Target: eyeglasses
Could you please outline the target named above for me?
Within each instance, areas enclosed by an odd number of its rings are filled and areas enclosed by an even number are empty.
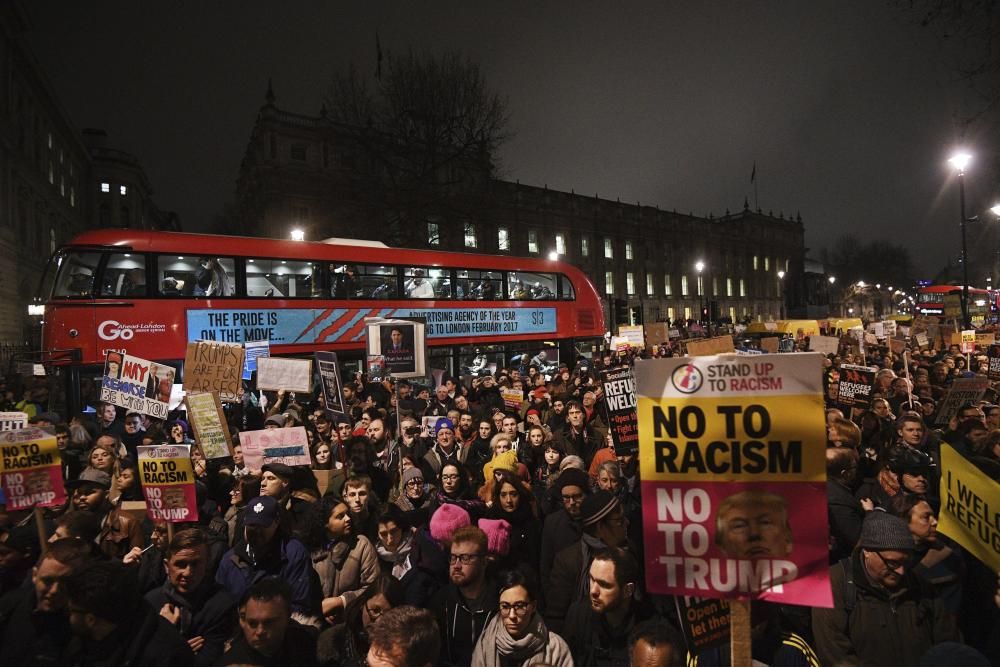
[[[459,479],[459,475],[457,474],[442,474],[441,477],[442,481],[454,481]]]
[[[422,479],[416,478],[410,480],[406,482],[406,486],[420,486],[424,484],[424,480]]]
[[[512,610],[517,616],[524,616],[533,603],[531,602],[520,601],[512,604],[501,602],[499,605],[500,614],[504,616],[509,615]]]
[[[875,551],[875,553],[883,563],[888,570],[895,571],[908,567],[908,562],[904,560],[904,561],[887,560],[881,553],[882,552]]]
[[[369,601],[365,601],[365,608],[368,614],[372,621],[376,620],[387,611],[378,606],[373,607],[369,606]]]
[[[464,565],[472,562],[476,559],[481,558],[484,554],[449,554],[449,563],[452,564],[460,563]]]

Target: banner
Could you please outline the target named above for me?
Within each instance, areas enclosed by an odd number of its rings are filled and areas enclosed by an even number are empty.
[[[600,373],[605,402],[608,412],[608,427],[612,437],[617,455],[635,454],[638,449],[638,421],[636,407],[635,381],[630,367],[621,369],[605,370]]]
[[[168,405],[172,389],[175,372],[173,367],[112,351],[108,351],[99,400],[124,408],[160,419],[165,419],[169,411]]]
[[[27,427],[28,417],[26,413],[14,411],[12,412],[0,412],[0,431],[5,431],[23,429]]]
[[[294,392],[306,394],[310,394],[312,390],[312,359],[304,359],[273,357],[260,357],[258,361],[256,385],[259,390],[268,390]]]
[[[976,334],[975,330],[962,330],[960,341],[961,347],[961,352],[964,354],[969,354],[975,351],[976,341]]]
[[[958,414],[960,407],[966,403],[976,403],[982,398],[991,381],[986,377],[974,377],[970,378],[955,378],[952,382],[951,386],[943,401],[939,405],[936,424],[942,425],[947,423]]]
[[[232,441],[221,403],[217,395],[213,393],[188,393],[184,401],[189,422],[193,430],[195,439],[200,446],[206,459],[226,458],[232,455]]]
[[[151,521],[164,521],[172,523],[192,522],[198,520],[198,510],[196,498],[195,482],[190,455],[190,445],[156,445],[138,447],[139,476],[143,493],[146,500],[146,513]]]
[[[949,445],[942,442],[940,453],[941,458],[940,509],[938,530],[955,541],[995,572],[1000,570],[1000,485],[977,468]]]
[[[988,351],[988,378],[991,382],[994,381],[1000,380],[1000,345],[994,344],[989,346]]]
[[[875,385],[876,369],[858,365],[841,364],[840,369],[837,402],[846,409],[860,408],[867,409],[871,406],[872,395]],[[845,416],[849,416],[849,412]]]
[[[246,467],[255,473],[260,471],[262,466],[267,463],[283,463],[291,466],[302,465],[311,466],[308,445],[308,438],[304,427],[268,429],[242,432],[239,437]]]
[[[241,380],[244,361],[244,347],[239,344],[208,341],[199,341],[187,344],[184,373],[184,389],[188,392],[216,392],[222,402],[238,402],[241,394]]]
[[[687,351],[690,356],[707,356],[725,353],[735,353],[735,347],[731,335],[725,335],[702,340],[690,340],[686,342]]]
[[[728,600],[698,598],[687,596],[676,596],[674,599],[689,653],[694,657],[707,649],[728,644],[730,636],[730,613]]]
[[[326,409],[341,414],[346,414],[343,396],[338,362],[336,352],[315,352],[316,364],[321,381],[321,386],[325,402]]]
[[[270,352],[269,341],[265,340],[263,341],[253,341],[244,343],[245,357],[242,376],[242,380],[251,380],[253,372],[257,370],[257,359],[270,356]]]
[[[0,486],[6,499],[7,512],[29,509],[33,507],[57,507],[65,504],[67,499],[61,471],[61,458],[55,436],[36,426],[0,432]]]
[[[838,337],[814,335],[810,337],[809,344],[810,351],[819,352],[823,354],[837,354],[839,350],[840,340]]]
[[[829,580],[825,445],[826,439],[822,385],[821,354],[806,353],[791,355],[760,355],[752,361],[734,356],[640,360],[635,367],[638,396],[640,457],[647,588],[648,592],[716,598],[763,599],[774,602],[823,607],[833,606]]]

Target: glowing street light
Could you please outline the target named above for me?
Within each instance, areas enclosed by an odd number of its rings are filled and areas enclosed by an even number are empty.
[[[301,228],[296,228],[291,230],[290,237],[291,235],[291,240],[296,241],[304,241],[305,232]]]
[[[959,185],[960,221],[962,249],[961,259],[963,270],[963,285],[961,302],[963,322],[963,326],[967,329],[970,324],[968,304],[969,300],[968,285],[968,265],[966,235],[966,225],[967,219],[965,205],[964,177],[966,168],[972,159],[971,154],[962,151],[953,154],[948,161],[957,172]]]
[[[836,277],[834,276],[829,276],[828,279],[828,281],[831,285],[835,283],[836,281]]]
[[[548,254],[548,259],[551,261],[557,261],[559,257],[559,256],[558,252],[554,251],[550,251]]]

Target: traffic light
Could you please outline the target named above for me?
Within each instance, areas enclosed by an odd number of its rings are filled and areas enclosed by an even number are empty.
[[[643,308],[640,306],[629,308],[630,313],[629,322],[633,325],[643,325]]]
[[[627,300],[615,298],[614,301],[614,316],[615,324],[627,324],[629,321],[629,312]]]

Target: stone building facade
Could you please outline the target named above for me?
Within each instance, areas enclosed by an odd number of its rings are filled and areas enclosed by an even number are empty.
[[[152,202],[149,182],[135,157],[106,147],[102,131],[79,132],[62,106],[26,42],[27,17],[15,3],[1,3],[0,8],[0,352],[7,348],[36,344],[41,319],[27,315],[28,304],[37,291],[46,261],[56,248],[84,229],[106,226],[176,229],[178,225],[175,214],[158,210]]]
[[[477,203],[466,216],[428,216],[407,240],[405,246],[519,255],[558,256],[584,270],[607,300],[605,313],[612,323],[615,300],[627,302],[632,319],[645,321],[697,319],[701,308],[713,308],[717,319],[756,320],[782,317],[802,299],[798,289],[805,255],[802,219],[744,209],[718,217],[705,217],[501,180],[492,180],[476,190]],[[321,113],[314,117],[281,110],[270,87],[264,104],[259,111],[240,169],[230,232],[287,239],[294,228],[304,231],[308,239],[343,237],[383,240],[385,216],[377,200],[364,196],[365,157],[351,141],[351,134]]]

